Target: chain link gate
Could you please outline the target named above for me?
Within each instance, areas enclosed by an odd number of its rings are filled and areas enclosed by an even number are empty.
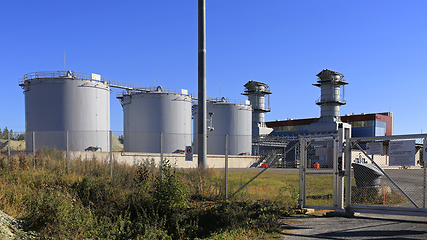
[[[352,138],[346,141],[346,164],[351,174],[346,175],[346,196],[351,196],[346,201],[346,210],[352,212],[359,212],[383,214],[389,214],[427,216],[426,201],[426,169],[423,165],[423,158],[426,152],[426,147],[423,143],[427,137],[424,133],[415,135],[388,136],[371,138]]]
[[[346,141],[342,140],[344,136],[342,132],[335,136],[319,138],[300,137],[301,156],[300,161],[300,176],[299,207],[316,209],[333,210],[338,213],[367,213],[427,216],[427,176],[423,158],[427,159],[427,134],[377,137],[371,138],[349,138],[347,134]]]
[[[300,141],[301,149],[300,172],[300,188],[299,205],[303,208],[324,209],[333,210],[342,204],[342,200],[338,198],[334,193],[342,190],[336,186],[337,177],[335,173],[339,166],[337,165],[339,154],[338,148],[339,148],[338,140],[335,138],[301,138]]]

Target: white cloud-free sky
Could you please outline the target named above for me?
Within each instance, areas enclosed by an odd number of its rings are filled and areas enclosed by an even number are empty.
[[[341,114],[382,112],[389,111],[394,113],[394,134],[405,134],[427,132],[427,112],[424,107],[427,85],[427,1],[419,0],[396,1],[388,0],[332,1],[246,0],[206,0],[207,32],[207,96],[244,100],[247,96],[242,96],[243,86],[248,80],[257,80],[269,84],[271,91],[271,112],[266,114],[266,121],[273,121],[278,119],[320,117],[320,107],[314,104],[320,95],[320,89],[311,85],[317,81],[316,74],[326,68],[342,73],[349,84],[345,90],[346,105],[341,108]],[[64,70],[64,52],[66,57],[66,69],[84,73],[97,73],[109,79],[150,86],[161,85],[166,88],[187,89],[197,96],[197,0],[138,0],[116,1],[95,0],[75,1],[29,1],[0,1],[0,39],[1,99],[0,128],[7,127],[16,131],[25,131],[25,112],[24,95],[17,82],[24,74],[32,72]],[[119,132],[123,127],[123,113],[119,102],[116,98],[117,89],[111,95],[111,129]]]

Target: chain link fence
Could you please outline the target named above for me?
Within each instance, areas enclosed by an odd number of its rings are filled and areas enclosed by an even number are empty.
[[[425,136],[393,136],[371,139],[351,139],[350,157],[352,172],[348,179],[351,181],[351,204],[353,208],[365,206],[378,206],[398,208],[426,208],[426,170],[423,166],[423,142]]]
[[[307,190],[298,198],[305,201],[304,206],[314,205],[330,207],[334,206],[333,194],[345,191],[346,206],[355,209],[383,206],[394,209],[426,209],[426,170],[423,166],[424,148],[423,142],[427,135],[395,136],[371,138],[353,138],[347,141],[348,146],[338,146],[334,138],[304,138],[275,141],[254,139],[250,136],[230,136],[209,134],[208,139],[208,168],[224,169],[225,173],[224,178],[227,185],[228,168],[250,168],[257,169],[251,178],[234,185],[229,190],[225,184],[226,193],[234,196],[268,169],[274,168],[278,169],[285,168],[296,169],[300,174],[300,185]],[[198,144],[195,140],[200,136],[189,134],[180,134],[102,131],[92,132],[36,132],[14,133],[0,139],[1,155],[8,155],[9,161],[12,155],[22,154],[32,157],[32,163],[35,168],[39,167],[37,160],[37,152],[46,151],[45,149],[56,149],[62,152],[62,161],[57,167],[68,169],[73,169],[77,163],[97,169],[96,160],[109,164],[109,169],[99,170],[113,175],[115,164],[121,163],[136,164],[149,160],[160,166],[163,160],[168,160],[172,166],[180,168],[197,168],[198,164],[197,160]],[[346,183],[346,190],[334,189],[334,178],[340,173]],[[341,170],[351,169],[347,172]]]
[[[110,158],[109,161],[121,161],[125,163],[132,164],[151,158],[158,163],[163,159],[169,159],[175,166],[186,168],[197,167],[197,158],[186,159],[186,155],[193,155],[197,156],[198,150],[197,135],[182,133],[160,133],[138,132],[104,131],[35,131],[31,132],[19,133],[23,139],[19,140],[11,136],[0,141],[2,154],[7,154],[10,159],[10,155],[25,154],[35,156],[37,151],[43,149],[54,149],[63,151],[67,161],[72,160],[79,157],[84,159],[96,156],[101,159]],[[223,168],[225,164],[224,155],[233,155],[229,163],[230,167],[250,167],[258,166],[257,162],[259,157],[252,156],[252,136],[236,135],[222,135],[208,134],[208,152],[210,163],[208,167]],[[191,147],[191,152],[186,154],[187,147]]]

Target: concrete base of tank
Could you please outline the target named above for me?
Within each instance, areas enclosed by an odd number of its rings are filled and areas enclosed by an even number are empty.
[[[127,164],[131,165],[138,164],[147,160],[151,161],[153,159],[157,165],[160,161],[160,153],[148,153],[126,152],[113,152],[113,159],[119,163]],[[186,161],[185,154],[167,154],[163,154],[163,158],[169,160],[170,164],[174,167],[179,168],[198,168],[198,158],[197,153],[193,155],[193,161]],[[250,166],[258,161],[259,156],[235,155],[229,155],[228,159],[229,165],[228,163],[229,168],[249,168]],[[106,161],[110,160],[110,152],[98,152],[76,151],[72,151],[70,154],[70,160],[78,158],[85,159],[93,159],[94,157],[99,160]],[[207,168],[225,168],[225,155],[207,155]]]

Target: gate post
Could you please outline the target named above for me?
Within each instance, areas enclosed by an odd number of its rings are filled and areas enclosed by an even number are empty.
[[[347,139],[346,137],[345,154],[344,152],[345,162],[345,171],[346,173],[344,183],[345,181],[345,209],[347,213],[351,204],[351,141],[349,136]]]
[[[343,187],[344,189],[343,182],[343,178],[340,173],[342,172],[342,154],[339,150],[339,138],[335,137],[334,136],[333,145],[333,206],[336,212],[337,211],[342,211],[343,209]]]
[[[346,182],[347,189],[344,188],[344,184],[345,176],[350,174],[350,160],[351,162],[350,154],[346,154],[348,144],[347,144],[344,150],[344,144],[348,141],[351,135],[351,125],[347,123],[339,123],[338,128],[338,135],[334,139],[334,143],[333,152],[334,156],[333,169],[334,174],[333,177],[333,205],[335,209],[335,212],[344,212],[344,189],[348,193],[349,191],[350,181]],[[350,194],[346,199],[346,204],[349,203]],[[345,161],[350,158],[349,162]]]
[[[333,174],[334,181],[333,179],[334,184],[333,189],[334,189],[333,196],[333,204],[336,211],[344,211],[344,182],[345,176],[351,172],[348,170],[350,164],[346,162],[344,158],[348,159],[345,153],[343,147],[346,142],[350,137],[350,132],[351,126],[346,123],[339,123],[338,128],[338,136],[334,138],[334,162],[333,166],[334,176]],[[345,189],[348,191],[348,188]]]
[[[300,139],[300,157],[299,178],[299,197],[298,202],[300,210],[301,209],[305,206],[306,206],[306,173],[307,157],[306,144],[307,144],[306,140],[302,136]]]

